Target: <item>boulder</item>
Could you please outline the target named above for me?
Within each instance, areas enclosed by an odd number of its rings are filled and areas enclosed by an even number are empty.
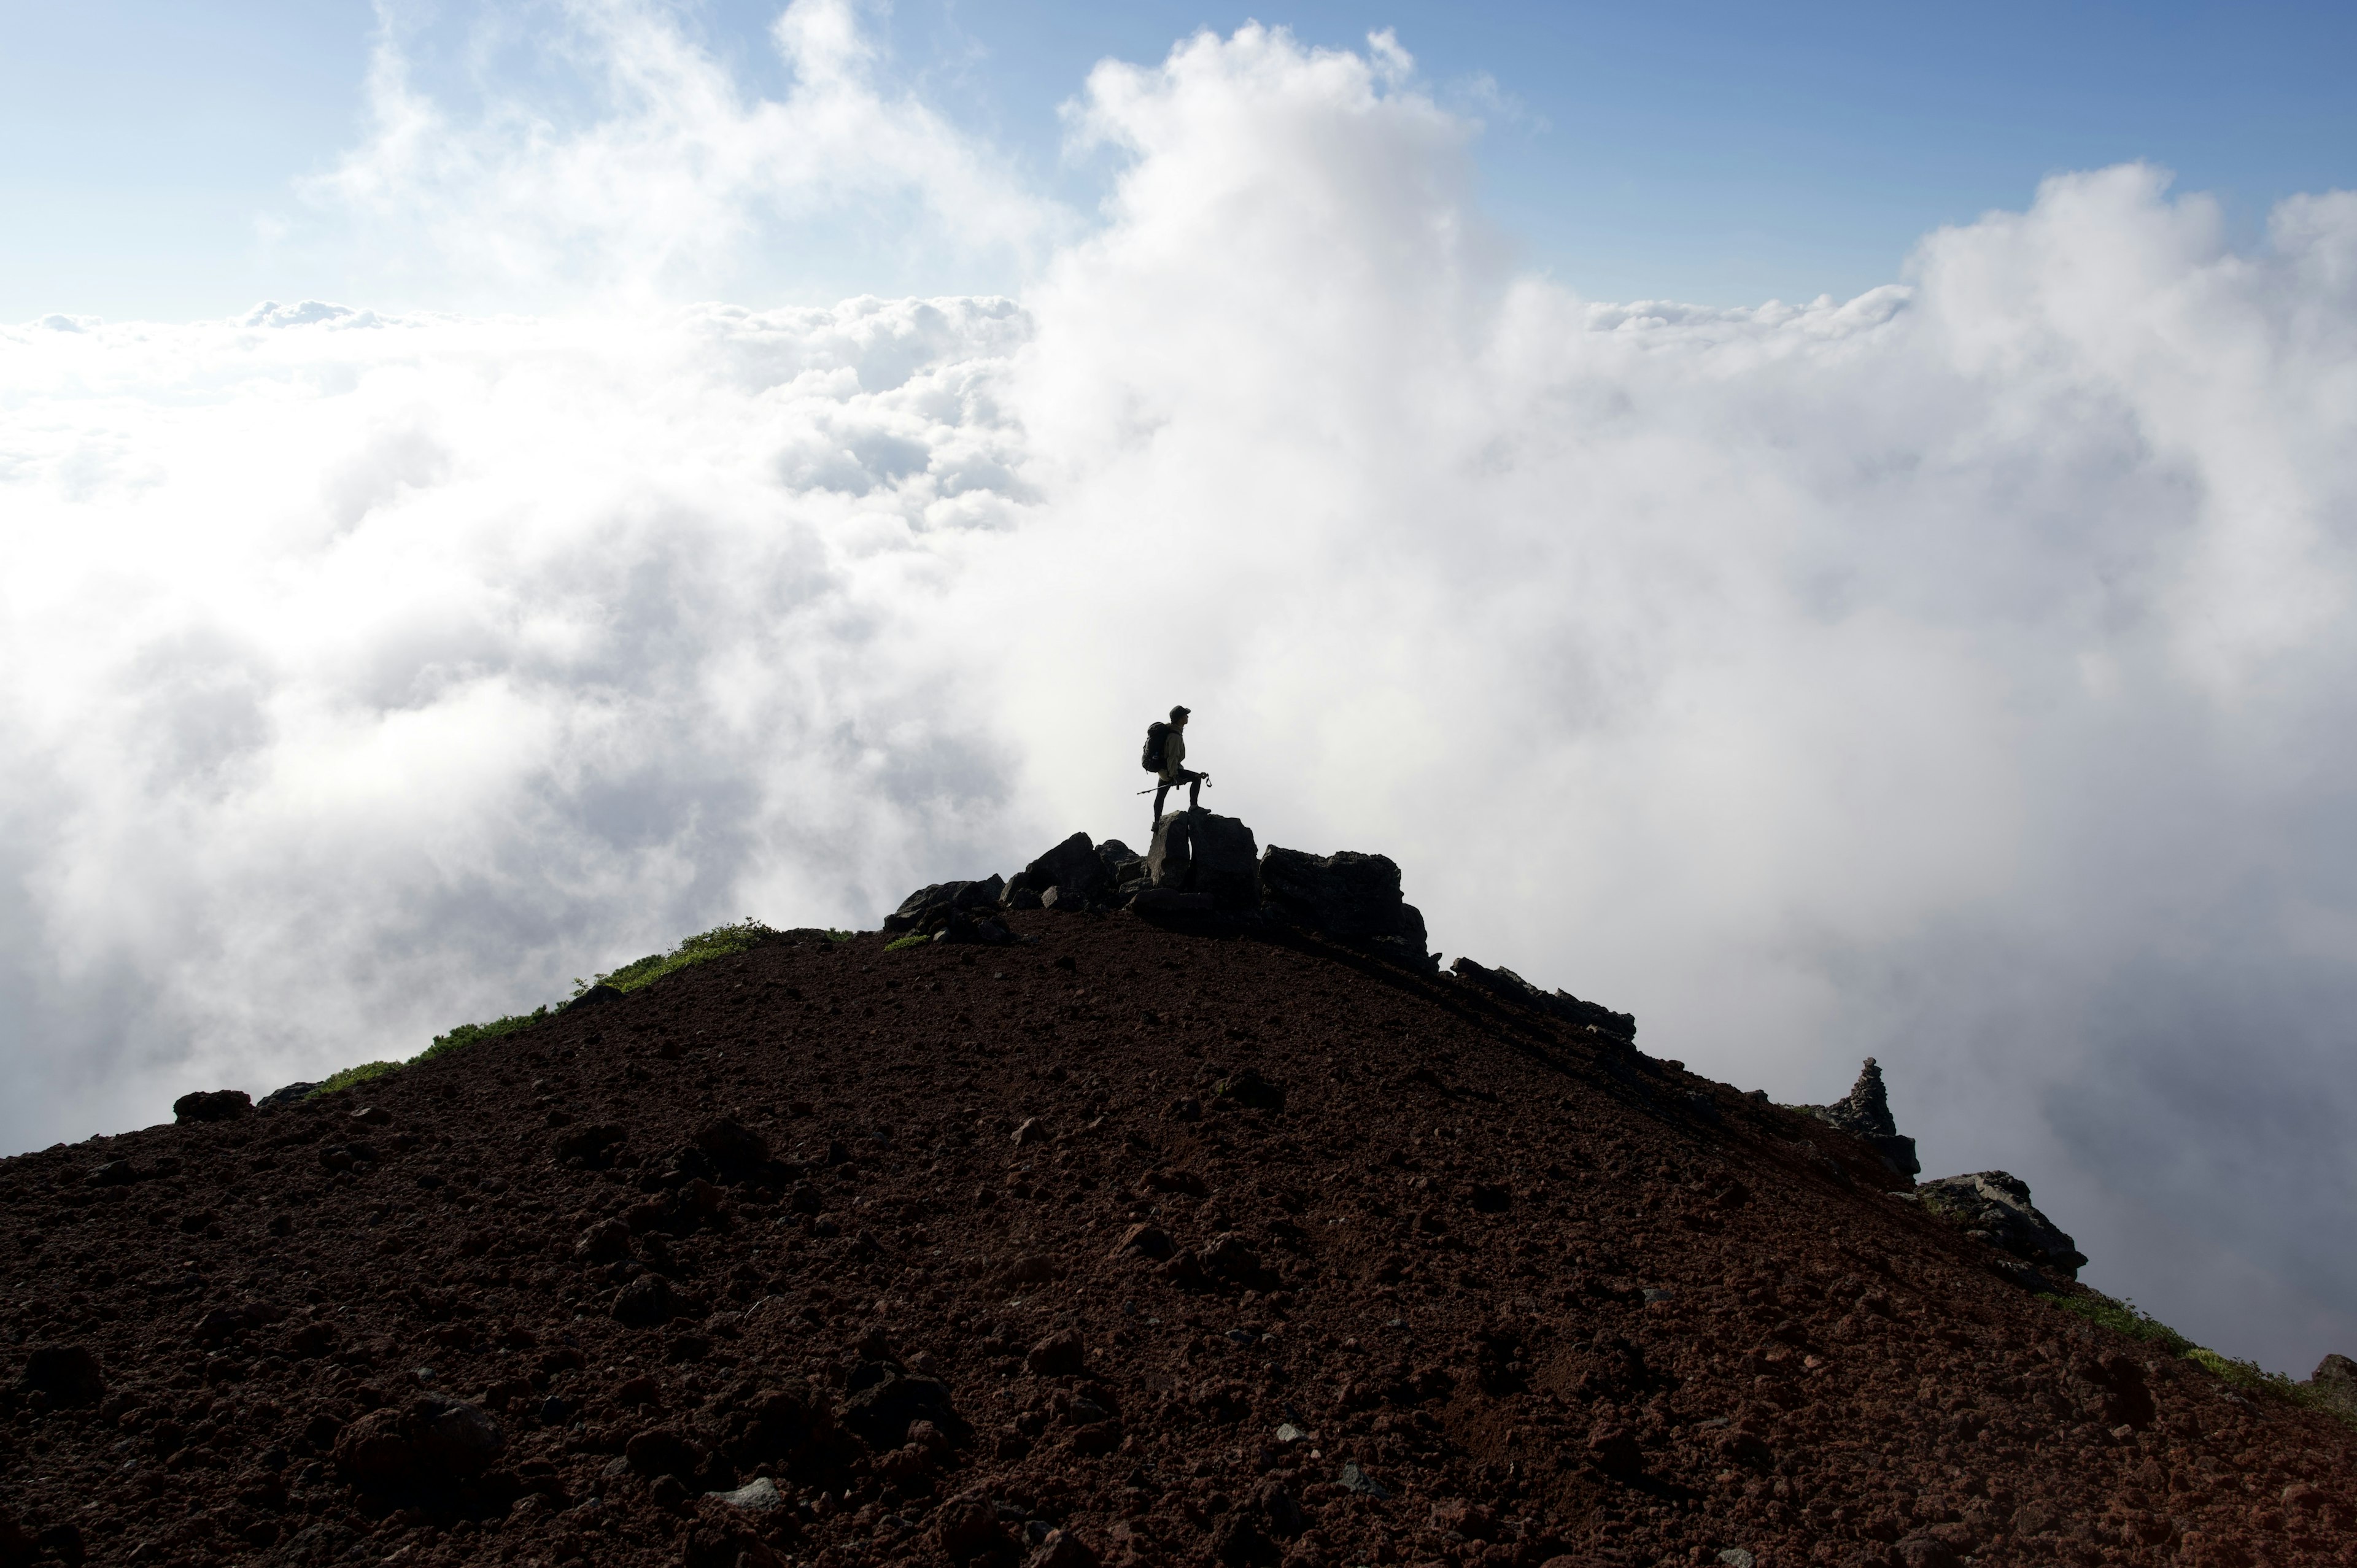
[[[297,1102],[307,1098],[318,1088],[317,1082],[298,1081],[285,1086],[264,1096],[255,1103],[258,1110],[266,1110]]]
[[[930,885],[909,895],[895,911],[882,921],[882,930],[893,934],[918,933],[931,935],[943,927],[954,915],[965,910],[988,908],[999,903],[1006,886],[998,875],[976,881],[956,881]]]
[[[1152,887],[1208,894],[1216,908],[1250,910],[1259,903],[1257,849],[1251,829],[1240,821],[1197,808],[1167,813],[1157,825],[1152,846],[1146,858]]]
[[[1450,964],[1449,972],[1459,979],[1509,1001],[1532,1007],[1626,1044],[1633,1044],[1637,1023],[1631,1015],[1618,1013],[1559,989],[1552,993],[1544,992],[1507,968],[1489,968],[1462,956]]]
[[[1076,832],[1028,865],[1017,879],[1043,896],[1051,888],[1057,891],[1060,907],[1098,898],[1111,892],[1114,883],[1114,869],[1086,832]]]
[[[182,1123],[212,1122],[239,1119],[253,1114],[253,1107],[249,1096],[243,1091],[226,1090],[214,1091],[198,1091],[179,1097],[173,1105],[176,1122]]]
[[[1880,1070],[1875,1059],[1867,1057],[1849,1095],[1831,1105],[1802,1107],[1810,1114],[1873,1145],[1894,1173],[1912,1177],[1921,1172],[1913,1138],[1898,1133]],[[2027,1202],[2027,1189],[2023,1188],[2023,1202]]]
[[[2319,1365],[2306,1385],[2317,1402],[2353,1424],[2357,1424],[2357,1364],[2345,1355],[2328,1354]]]
[[[1258,871],[1262,908],[1299,927],[1339,940],[1365,944],[1418,967],[1437,968],[1437,957],[1427,952],[1426,926],[1419,910],[1403,901],[1399,867],[1386,856],[1345,851],[1322,857],[1273,845],[1263,855]]]
[[[2029,1186],[2004,1171],[1987,1171],[1921,1182],[1914,1191],[1926,1211],[1964,1232],[2013,1256],[2072,1279],[2088,1260],[2076,1250],[2072,1239],[2032,1205]]]

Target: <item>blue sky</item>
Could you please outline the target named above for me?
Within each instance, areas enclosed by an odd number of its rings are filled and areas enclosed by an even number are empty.
[[[1015,161],[1040,188],[1086,209],[1104,170],[1063,162],[1059,113],[1098,59],[1151,62],[1199,27],[1229,31],[1250,16],[1288,27],[1308,43],[1357,48],[1372,28],[1392,27],[1442,103],[1479,118],[1486,208],[1534,268],[1593,298],[1667,297],[1723,306],[1854,294],[1889,279],[1928,230],[2025,202],[2045,175],[2145,158],[2177,172],[2179,188],[2214,191],[2244,235],[2282,196],[2350,185],[2357,116],[2345,70],[2357,40],[2357,9],[2346,6],[1558,5],[1300,4],[1274,7],[1144,0],[1117,6],[904,0],[882,23],[895,77]],[[310,216],[294,186],[358,141],[374,10],[349,0],[186,5],[146,0],[87,0],[72,6],[11,5],[0,72],[0,205],[9,215],[0,259],[0,321],[59,312],[174,319],[224,316],[265,296],[337,295],[365,285],[315,251],[263,242],[265,227]],[[882,253],[834,229],[813,233],[748,304],[818,303],[850,293],[1021,288],[1023,278],[979,263]],[[472,62],[488,62],[471,86],[498,93],[533,70],[533,7],[500,8],[511,48],[484,49],[484,8],[394,5],[427,85],[449,93]],[[780,68],[764,33],[775,7],[726,0],[691,10],[696,31],[756,89],[776,91]]]

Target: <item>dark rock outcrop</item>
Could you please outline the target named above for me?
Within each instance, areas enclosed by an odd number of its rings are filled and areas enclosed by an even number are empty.
[[[1972,1237],[2029,1262],[2072,1279],[2088,1260],[2076,1250],[2072,1239],[2031,1204],[2029,1186],[2007,1172],[1988,1171],[1934,1179],[1917,1185],[1916,1193],[1926,1210]]]
[[[1321,857],[1272,844],[1261,859],[1259,875],[1262,908],[1302,928],[1339,940],[1365,945],[1418,967],[1437,968],[1437,957],[1427,951],[1426,927],[1419,909],[1403,900],[1399,868],[1388,856],[1345,851]]]
[[[886,932],[933,934],[948,924],[955,915],[969,910],[987,910],[999,903],[1006,886],[997,875],[977,881],[955,881],[928,886],[909,895],[894,913],[884,919],[881,926]]]
[[[1633,1044],[1637,1023],[1632,1015],[1618,1013],[1559,989],[1547,993],[1509,969],[1486,967],[1468,958],[1459,957],[1448,968],[1458,979],[1513,1002],[1533,1007],[1614,1039]]]
[[[242,1090],[224,1090],[213,1091],[199,1091],[181,1096],[173,1103],[175,1121],[181,1123],[223,1122],[253,1115],[253,1108],[250,1097]]]
[[[1146,860],[1152,886],[1209,895],[1217,909],[1249,910],[1259,903],[1257,848],[1252,830],[1242,822],[1198,808],[1167,813],[1157,825],[1152,846]]]
[[[1881,1072],[1874,1058],[1867,1058],[1848,1096],[1830,1105],[1801,1108],[1812,1115],[1873,1145],[1894,1172],[1910,1177],[1921,1173],[1913,1138],[1898,1133],[1889,1107]],[[2021,1200],[2027,1204],[2026,1187]]]

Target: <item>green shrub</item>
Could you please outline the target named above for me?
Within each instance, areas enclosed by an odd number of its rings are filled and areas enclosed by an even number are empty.
[[[398,1072],[405,1064],[398,1062],[379,1060],[350,1067],[334,1073],[317,1086],[307,1098],[330,1093]]]
[[[2192,1362],[2222,1380],[2250,1392],[2271,1393],[2299,1404],[2319,1404],[2309,1389],[2279,1373],[2268,1372],[2254,1362],[2232,1359],[2196,1344],[2126,1301],[2116,1300],[2091,1290],[2077,1295],[2041,1295],[2048,1303],[2131,1337],[2159,1346],[2175,1357]]]
[[[921,933],[910,933],[888,943],[883,950],[888,953],[930,944],[932,939]]]
[[[493,1038],[522,1030],[552,1015],[550,1008],[544,1004],[529,1014],[510,1015],[488,1023],[461,1025],[444,1035],[436,1036],[428,1047],[412,1059],[413,1063],[420,1062]]]
[[[2307,1391],[2284,1374],[2268,1372],[2251,1361],[2231,1359],[2205,1348],[2194,1347],[2185,1356],[2223,1380],[2247,1391],[2274,1392],[2298,1402],[2309,1402]]]
[[[605,984],[625,993],[640,989],[663,976],[691,965],[747,951],[778,934],[773,929],[749,917],[741,922],[719,927],[687,938],[670,952],[649,955],[588,980],[576,979],[576,997],[597,984]]]
[[[2040,1297],[2052,1305],[2135,1339],[2158,1344],[2173,1356],[2185,1357],[2196,1348],[2189,1339],[2133,1305],[2090,1290],[2080,1295],[2045,1295]]]

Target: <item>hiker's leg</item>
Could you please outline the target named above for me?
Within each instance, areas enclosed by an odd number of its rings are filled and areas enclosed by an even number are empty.
[[[1155,794],[1154,810],[1154,819],[1157,826],[1161,819],[1165,800],[1170,788],[1170,781],[1165,780],[1158,784]]]
[[[1190,811],[1197,809],[1203,775],[1197,773],[1189,773],[1189,806]]]

